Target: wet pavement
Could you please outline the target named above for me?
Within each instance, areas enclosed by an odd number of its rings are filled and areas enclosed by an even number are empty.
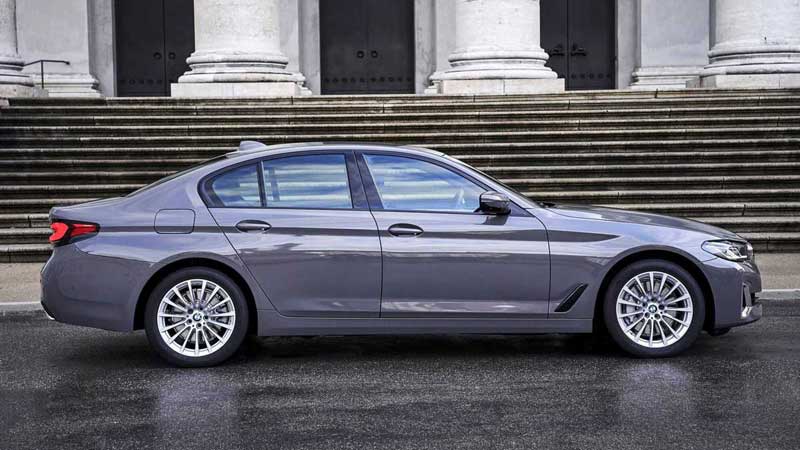
[[[758,323],[716,338],[703,334],[696,345],[684,356],[665,360],[638,360],[625,357],[610,345],[586,336],[470,337],[352,337],[248,339],[242,352],[226,365],[210,369],[177,369],[167,366],[148,350],[144,333],[120,334],[63,325],[35,316],[9,316],[0,321],[0,449],[130,448],[341,449],[357,448],[418,449],[442,448],[667,449],[800,449],[800,315],[791,310],[787,315],[766,317]]]

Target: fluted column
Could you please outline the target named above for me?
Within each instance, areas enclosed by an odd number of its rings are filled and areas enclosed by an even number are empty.
[[[710,64],[706,66],[702,74],[701,85],[707,87],[800,87],[800,0],[711,0],[711,35],[712,47],[709,53]]]
[[[633,81],[631,89],[647,90],[662,89],[683,89],[690,80],[696,82],[704,66],[708,64],[709,14],[709,0],[638,0],[636,4],[637,14],[637,66],[632,75]]]
[[[286,70],[288,59],[280,49],[279,0],[194,0],[195,30],[196,51],[187,59],[190,69],[172,87],[172,96],[184,97],[259,96],[292,96],[305,94],[309,91],[302,87],[304,79],[303,75]]]
[[[456,48],[449,58],[451,68],[431,77],[436,92],[446,94],[506,94],[556,92],[564,90],[564,79],[557,79],[557,74],[545,65],[549,55],[540,47],[540,0],[455,0],[455,32]]]
[[[15,0],[0,0],[0,97],[32,96],[35,92],[33,80],[26,74],[22,72],[24,62],[18,54],[17,43],[16,4]]]

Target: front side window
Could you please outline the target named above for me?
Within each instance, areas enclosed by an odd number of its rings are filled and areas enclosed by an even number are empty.
[[[345,156],[341,154],[323,154],[296,156],[267,160],[262,162],[264,188],[267,207],[348,209],[352,207]]]
[[[261,201],[259,191],[259,183],[256,163],[228,171],[218,176],[211,181],[207,191],[215,206],[228,207],[261,207]]]
[[[480,195],[486,190],[453,171],[432,163],[412,158],[389,155],[364,155],[384,209],[389,210],[457,212],[474,212],[479,209]]]

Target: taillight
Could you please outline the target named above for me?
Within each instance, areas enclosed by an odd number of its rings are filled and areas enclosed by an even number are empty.
[[[89,234],[96,233],[99,229],[98,225],[90,223],[84,223],[60,221],[53,221],[50,226],[52,233],[49,238],[49,240],[52,244],[57,245],[66,243],[76,237]]]

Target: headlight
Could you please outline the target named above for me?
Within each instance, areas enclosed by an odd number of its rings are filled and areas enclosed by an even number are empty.
[[[713,255],[727,260],[739,262],[747,260],[751,257],[753,253],[752,248],[749,243],[739,241],[721,240],[716,241],[706,241],[702,246],[703,250]]]

